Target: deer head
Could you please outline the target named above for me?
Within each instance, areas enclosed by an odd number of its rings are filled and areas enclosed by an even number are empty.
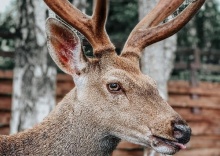
[[[82,123],[89,119],[91,124],[101,130],[106,134],[138,144],[145,146],[150,146],[158,152],[168,154],[173,154],[181,149],[185,148],[185,144],[190,140],[191,130],[184,120],[171,108],[169,104],[160,97],[155,81],[148,76],[141,73],[139,66],[139,60],[143,49],[147,46],[170,36],[175,33],[185,25],[203,4],[206,0],[196,0],[177,17],[167,23],[161,24],[161,22],[179,7],[184,0],[160,0],[156,7],[138,23],[131,33],[120,55],[116,54],[114,45],[111,42],[105,30],[107,0],[96,0],[96,4],[92,17],[85,15],[72,5],[66,0],[45,0],[48,6],[60,17],[69,24],[67,25],[57,19],[49,18],[46,25],[47,31],[49,52],[56,63],[64,72],[73,76],[75,87],[76,98],[71,102],[78,103],[74,105],[74,113],[79,113],[82,115],[76,117],[81,118]],[[74,32],[71,27],[73,27],[85,36],[92,46],[93,50],[94,58],[89,58],[84,55],[81,43],[79,38]]]

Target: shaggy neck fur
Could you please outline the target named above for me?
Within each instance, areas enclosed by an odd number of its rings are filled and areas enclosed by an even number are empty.
[[[33,128],[23,132],[14,135],[8,136],[0,136],[0,155],[61,155],[88,156],[106,156],[110,155],[120,140],[117,138],[108,134],[108,131],[102,129],[93,125],[87,120],[83,118],[83,113],[76,116],[74,112],[74,106],[73,101],[77,104],[76,97],[76,93],[75,88],[65,97],[61,103],[56,106],[56,107],[44,121]]]

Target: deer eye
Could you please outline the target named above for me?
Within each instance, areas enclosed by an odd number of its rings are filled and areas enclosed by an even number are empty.
[[[121,86],[117,83],[110,83],[106,85],[108,86],[107,87],[110,92],[118,92],[122,91],[122,90]]]

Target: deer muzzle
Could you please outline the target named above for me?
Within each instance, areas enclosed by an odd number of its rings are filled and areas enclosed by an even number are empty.
[[[171,155],[182,149],[185,149],[186,147],[186,143],[188,143],[190,139],[191,133],[191,128],[184,122],[186,121],[178,120],[174,120],[172,123],[172,131],[173,139],[171,140],[164,137],[159,136],[155,135],[154,135],[152,140],[151,147],[158,152],[166,154],[170,154]]]
[[[176,140],[180,143],[183,144],[187,144],[185,143],[189,142],[191,134],[191,129],[188,125],[182,124],[177,124],[179,123],[175,124],[174,123],[174,128],[173,135]]]

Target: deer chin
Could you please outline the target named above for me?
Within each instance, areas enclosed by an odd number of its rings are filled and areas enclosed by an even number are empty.
[[[186,149],[186,146],[183,144],[167,139],[155,136],[153,136],[151,144],[151,147],[156,151],[160,153],[171,155],[175,154],[177,152],[182,149]]]

